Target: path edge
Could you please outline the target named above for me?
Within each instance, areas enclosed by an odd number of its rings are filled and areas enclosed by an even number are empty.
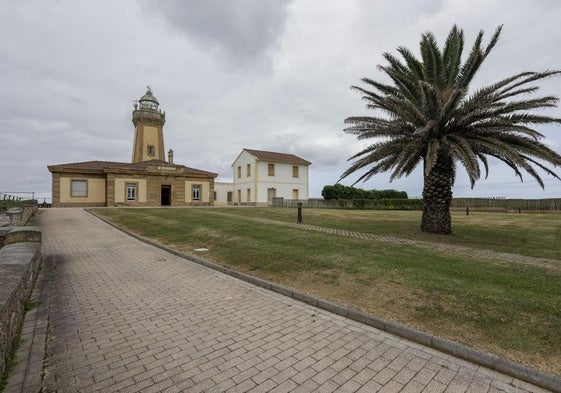
[[[390,321],[294,290],[290,288],[195,257],[173,249],[151,239],[146,238],[121,227],[90,209],[82,209],[93,216],[120,231],[138,240],[182,258],[249,283],[344,317],[367,325],[459,358],[552,391],[556,393],[561,393],[561,377],[541,371],[514,361],[508,360],[484,351],[480,350],[412,328],[395,322]]]

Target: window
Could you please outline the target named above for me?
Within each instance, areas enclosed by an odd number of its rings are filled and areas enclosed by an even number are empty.
[[[155,150],[153,145],[148,145],[147,148],[147,152],[148,156],[154,156],[154,150]]]
[[[250,177],[251,175],[251,164],[247,164],[246,173],[247,177]]]
[[[196,201],[200,200],[200,185],[193,185],[192,188],[192,200],[194,201]]]
[[[299,167],[297,166],[293,166],[292,168],[293,176],[294,178],[298,178],[299,176]]]
[[[268,164],[268,175],[271,176],[275,176],[275,164],[270,164],[272,163]]]
[[[297,200],[299,199],[299,190],[297,189],[293,189],[292,192],[292,199]]]
[[[251,190],[249,187],[246,191],[246,198],[247,202],[250,202],[251,200]]]
[[[238,166],[237,169],[237,177],[240,178],[241,178],[241,166]]]
[[[87,180],[72,180],[71,183],[71,196],[74,197],[87,197]]]
[[[126,186],[126,197],[127,201],[135,201],[136,199],[137,192],[137,188],[136,184],[132,183],[127,183]]]

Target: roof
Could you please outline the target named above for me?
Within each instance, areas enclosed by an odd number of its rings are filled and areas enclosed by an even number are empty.
[[[139,101],[150,101],[155,103],[159,105],[159,103],[155,96],[153,94],[150,87],[148,87],[148,89],[145,95],[141,97]]]
[[[311,165],[311,162],[304,159],[293,154],[282,153],[266,151],[256,150],[244,148],[243,150],[254,156],[259,160],[280,163],[284,163],[298,165]]]
[[[170,164],[161,160],[151,160],[137,163],[128,163],[105,161],[90,161],[52,165],[48,166],[49,172],[77,172],[81,171],[102,173],[123,170],[129,170],[143,172],[154,169],[168,172],[164,169],[167,168],[174,167],[176,171],[179,170],[178,173],[190,175],[202,175],[216,177],[216,173],[210,172],[188,167],[182,165]]]

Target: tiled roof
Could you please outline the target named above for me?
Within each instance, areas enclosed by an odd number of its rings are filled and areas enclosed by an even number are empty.
[[[276,152],[264,151],[250,149],[244,148],[244,150],[251,154],[260,160],[264,161],[268,161],[280,163],[285,163],[299,165],[311,165],[311,162],[304,159],[293,154],[280,153]]]
[[[139,171],[147,170],[149,166],[172,166],[183,169],[183,173],[190,174],[201,174],[210,175],[216,177],[216,173],[201,170],[180,165],[170,164],[161,160],[152,160],[136,163],[128,163],[105,161],[91,161],[53,165],[48,166],[49,171],[54,172],[69,170],[97,171],[101,173],[111,170],[141,170]]]

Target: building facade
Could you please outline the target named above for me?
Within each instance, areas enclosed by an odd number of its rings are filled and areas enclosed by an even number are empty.
[[[311,162],[292,154],[265,151],[249,149],[243,149],[232,165],[233,175],[233,182],[216,182],[215,187],[215,205],[245,205],[266,206],[272,204],[273,198],[281,197],[287,199],[301,200],[309,198],[309,168]]]
[[[173,163],[173,151],[169,150],[166,162],[165,157],[163,129],[166,114],[159,109],[159,103],[149,87],[145,95],[135,104],[132,119],[135,130],[131,163],[100,161],[90,161],[47,166],[52,175],[52,195],[54,207],[91,206],[159,206],[214,205],[214,180],[218,174]]]

